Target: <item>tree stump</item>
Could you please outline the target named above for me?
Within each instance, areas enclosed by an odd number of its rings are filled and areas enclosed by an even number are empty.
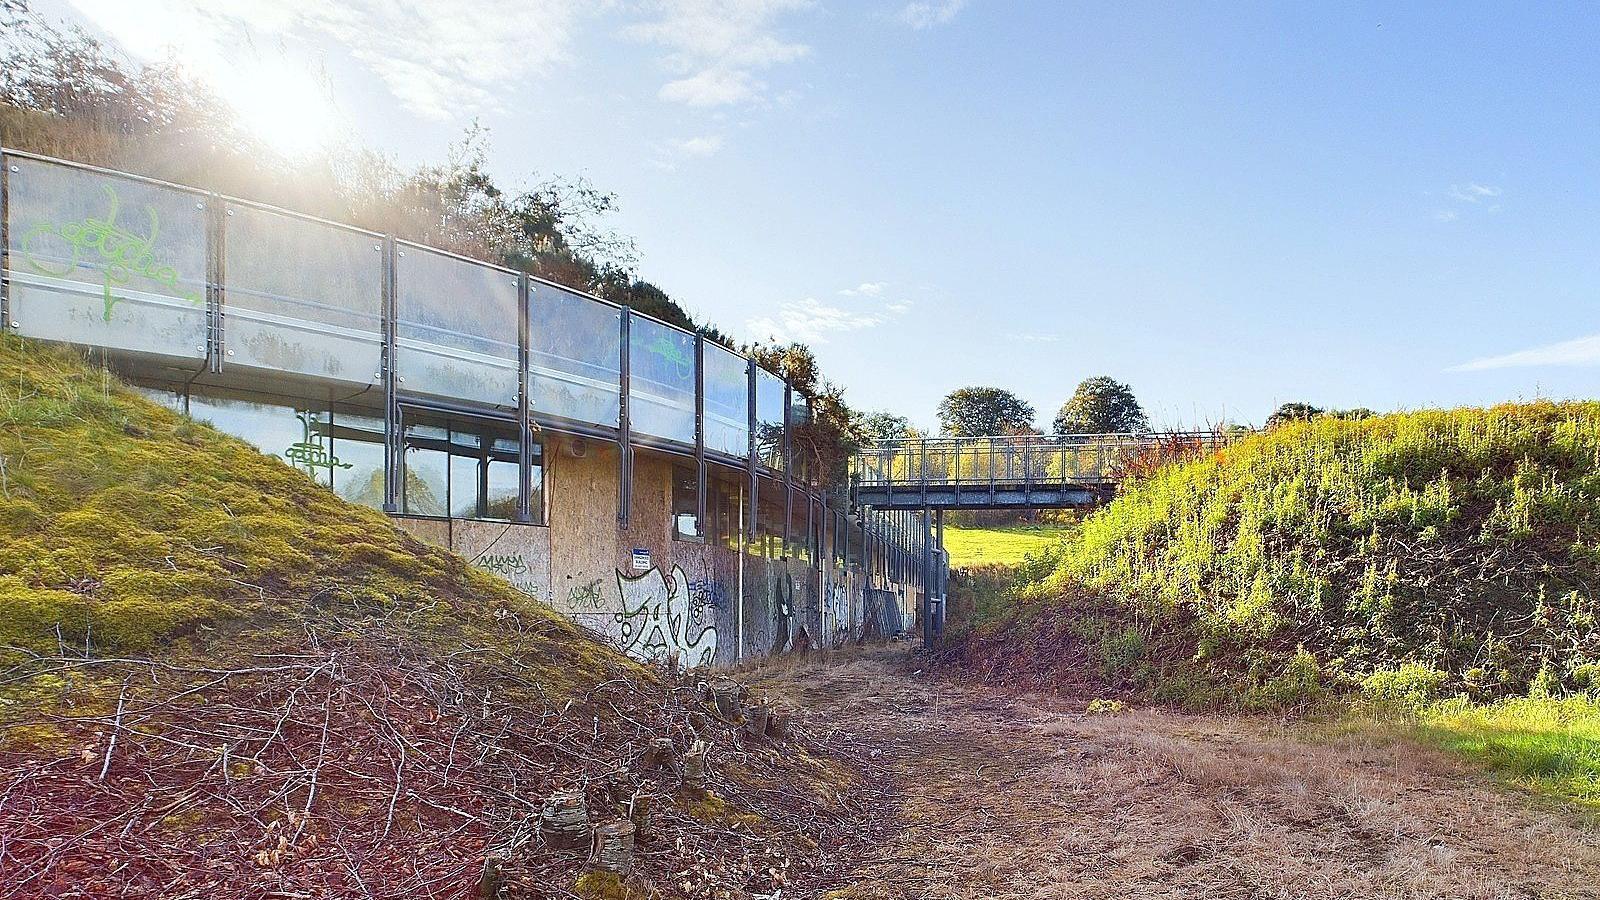
[[[590,827],[586,799],[581,788],[554,792],[546,801],[540,813],[540,833],[550,846],[561,849],[580,849],[590,842]]]
[[[717,714],[727,721],[737,721],[739,712],[740,686],[730,679],[722,679],[713,684],[712,689],[713,698]]]
[[[677,760],[676,750],[670,737],[659,737],[653,739],[645,753],[642,762],[643,768],[647,770],[662,768],[670,769],[675,768]]]
[[[598,868],[625,876],[631,869],[636,827],[632,822],[618,821],[599,825],[593,830],[590,863]]]
[[[707,772],[707,755],[709,748],[705,742],[696,740],[683,756],[682,765],[682,781],[684,789],[697,795],[705,790]]]
[[[766,734],[774,740],[786,740],[789,736],[792,713],[785,710],[773,710],[767,723]]]
[[[770,708],[763,704],[745,708],[745,730],[751,737],[762,738],[766,736],[771,714]]]

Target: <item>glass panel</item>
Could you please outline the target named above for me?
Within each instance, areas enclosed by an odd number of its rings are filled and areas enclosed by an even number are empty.
[[[332,432],[334,452],[340,464],[334,472],[334,490],[340,496],[349,501],[381,510],[384,499],[384,423],[382,419],[335,411]]]
[[[443,428],[413,425],[406,428],[401,498],[403,510],[406,514],[444,517],[448,512],[449,455],[445,450],[448,433]]]
[[[620,347],[620,310],[576,293],[539,282],[531,288],[530,394],[535,417],[551,415],[591,424],[616,427],[619,419]]]
[[[397,370],[403,391],[504,406],[515,406],[518,392],[518,278],[511,273],[406,244],[396,255]]]
[[[487,518],[513,520],[516,515],[519,490],[518,465],[515,460],[509,461],[490,459],[488,466]],[[537,521],[537,510],[534,515]]]
[[[25,336],[198,360],[206,357],[207,230],[203,199],[196,194],[49,163],[6,156],[4,163],[17,169],[9,174],[8,261],[14,331]]]
[[[479,514],[479,468],[482,455],[479,435],[471,432],[453,431],[451,437],[450,482],[450,512],[453,517],[464,518],[477,518]]]
[[[695,441],[695,336],[636,315],[630,325],[630,431],[692,445]]]
[[[380,380],[382,337],[382,239],[297,217],[238,204],[228,204],[226,221],[224,342],[228,352],[225,364],[299,373],[360,384],[373,384]]]
[[[209,421],[217,429],[246,441],[264,453],[276,456],[325,485],[331,485],[333,472],[341,465],[333,453],[330,436],[331,426],[327,412],[307,409],[267,400],[244,400],[194,394],[190,399],[190,414],[193,419]]]
[[[783,469],[783,434],[785,391],[784,381],[758,367],[756,389],[756,407],[757,419],[756,448],[759,461],[767,467],[778,470]]]
[[[708,450],[743,458],[748,455],[749,429],[748,415],[749,391],[746,359],[720,346],[707,341],[704,353],[704,368],[705,416],[704,423],[705,445]]]
[[[702,536],[697,510],[698,504],[698,478],[696,470],[677,466],[674,470],[672,501],[673,508],[674,537],[678,539],[699,540]]]

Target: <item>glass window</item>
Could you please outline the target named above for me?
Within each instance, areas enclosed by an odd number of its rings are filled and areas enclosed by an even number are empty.
[[[450,461],[448,431],[444,428],[428,425],[407,425],[405,429],[401,499],[401,510],[408,515],[445,517],[449,512]]]
[[[785,383],[777,376],[758,368],[756,375],[756,403],[757,421],[756,446],[759,462],[769,468],[781,471],[784,466],[783,449],[784,445],[783,436],[785,393]]]
[[[674,538],[681,540],[703,540],[703,535],[698,514],[698,478],[696,469],[685,467],[675,467],[672,498],[673,506]]]
[[[479,434],[473,431],[452,430],[450,452],[450,513],[455,518],[479,518],[485,513],[481,505],[483,494],[481,482],[485,462]]]
[[[519,493],[519,443],[509,425],[460,419],[449,423],[408,425],[406,432],[406,488],[408,499],[403,499],[403,510],[410,514],[476,519],[515,520]],[[529,499],[532,522],[543,521],[542,472],[542,447],[534,443],[532,466],[533,492]]]
[[[349,501],[381,510],[384,499],[384,423],[382,419],[366,415],[348,413],[335,409],[332,429],[333,449],[339,464],[334,473],[334,490],[340,496]]]
[[[287,401],[254,397],[247,399],[195,394],[190,398],[190,415],[197,420],[209,421],[217,429],[246,441],[264,453],[278,457],[324,485],[330,485],[339,461],[334,454],[330,441],[331,423],[328,411],[307,408],[304,401]]]

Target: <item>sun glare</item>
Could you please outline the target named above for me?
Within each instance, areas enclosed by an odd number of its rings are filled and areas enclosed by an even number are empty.
[[[280,154],[290,158],[303,157],[326,147],[334,136],[337,123],[337,113],[326,86],[309,71],[283,62],[242,67],[233,71],[223,89],[225,98],[234,108],[243,123]]]

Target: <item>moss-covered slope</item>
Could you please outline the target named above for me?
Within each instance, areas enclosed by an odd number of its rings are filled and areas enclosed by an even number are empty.
[[[1303,693],[1310,685],[1348,685],[1411,662],[1445,674],[1439,689],[1482,697],[1591,687],[1600,657],[1596,591],[1600,586],[1600,404],[1539,403],[1480,409],[1414,412],[1356,421],[1325,419],[1274,429],[1212,456],[1159,470],[1087,520],[1071,538],[1025,568],[1010,614],[978,636],[968,654],[1021,671],[1066,661],[1090,665],[1118,684],[1180,692],[1245,691],[1260,699]],[[1056,651],[1067,644],[1076,649],[1056,661]]]
[[[186,646],[195,649],[260,630],[297,629],[302,616],[382,616],[397,610],[427,611],[407,617],[420,634],[472,627],[506,610],[543,625],[552,637],[545,648],[570,680],[601,674],[585,661],[578,632],[550,610],[444,551],[421,543],[395,527],[376,511],[347,503],[281,461],[147,400],[69,351],[8,338],[0,342],[0,610],[0,645],[54,653],[60,644],[107,656]]]

